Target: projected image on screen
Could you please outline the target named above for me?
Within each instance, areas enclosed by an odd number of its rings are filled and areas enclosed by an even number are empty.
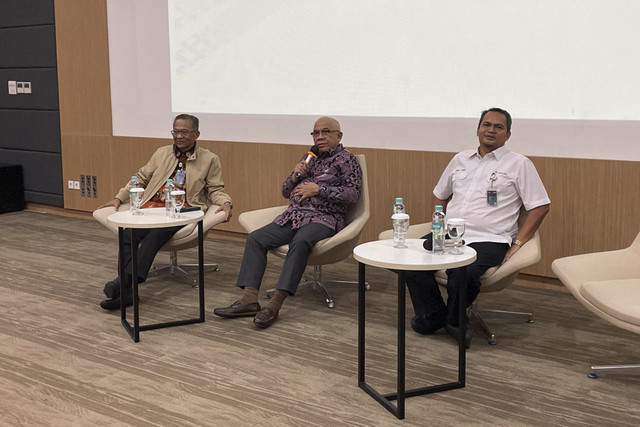
[[[640,16],[640,2],[625,1],[623,15],[620,7],[601,1],[441,1],[324,0],[320,2],[295,0],[215,0],[170,0],[168,13],[171,53],[171,101],[173,110],[231,114],[315,115],[327,112],[340,116],[406,117],[477,117],[479,106],[506,105],[521,118],[640,120],[640,85],[636,84],[640,75],[640,38],[635,35],[635,17]]]
[[[509,110],[515,121],[509,148],[529,156],[566,157],[640,161],[640,41],[636,28],[640,2],[636,0],[482,0],[135,0],[109,0],[107,4],[109,31],[109,54],[113,135],[167,138],[166,124],[178,113],[187,112],[200,116],[201,140],[307,145],[311,122],[320,115],[336,116],[343,126],[346,146],[381,149],[458,152],[476,144],[475,128],[481,110],[496,106]]]

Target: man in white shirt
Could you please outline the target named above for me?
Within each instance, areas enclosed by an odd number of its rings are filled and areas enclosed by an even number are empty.
[[[480,276],[489,268],[503,263],[531,239],[549,210],[550,201],[543,184],[532,162],[524,156],[509,151],[504,145],[511,136],[511,115],[501,108],[492,108],[482,113],[477,130],[479,145],[478,149],[459,152],[449,163],[433,191],[433,205],[443,205],[448,218],[464,218],[466,223],[464,239],[467,245],[476,250],[478,259],[466,269],[447,269],[448,282],[447,289],[448,297],[446,306],[432,272],[412,272],[407,275],[407,284],[415,311],[411,324],[415,331],[422,334],[432,334],[444,327],[455,338],[458,333],[458,288],[465,283],[467,287],[467,304],[471,305],[480,291]],[[523,225],[518,230],[518,218],[522,207],[528,212]],[[466,339],[468,348],[471,338],[471,328],[468,328]]]

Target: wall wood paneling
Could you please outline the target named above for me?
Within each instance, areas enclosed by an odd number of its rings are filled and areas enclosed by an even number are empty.
[[[97,198],[83,199],[77,191],[65,191],[65,207],[89,211],[113,197],[117,191],[158,146],[171,143],[169,136],[165,139],[112,137],[111,132],[106,14],[105,0],[86,1],[56,0],[56,25],[59,67],[63,170],[64,179],[76,179],[78,174],[88,173],[97,175],[100,189]],[[640,229],[640,162],[551,158],[531,158],[544,181],[552,201],[551,210],[541,229],[543,252],[542,263],[526,270],[528,274],[553,278],[550,265],[555,258],[573,254],[613,249],[629,245]],[[413,223],[429,221],[432,211],[431,192],[440,174],[454,153],[446,153],[361,149],[353,149],[354,153],[365,153],[369,172],[372,216],[362,236],[363,241],[375,240],[379,232],[390,227],[390,216],[394,197],[403,197]],[[308,135],[301,135],[301,145],[263,144],[218,141],[198,141],[201,145],[217,153],[221,159],[225,184],[234,201],[234,219],[218,228],[228,231],[242,232],[236,216],[241,212],[285,203],[280,194],[280,184],[311,143]],[[349,147],[349,129],[343,129],[345,146]],[[468,147],[473,148],[477,142],[470,139]]]

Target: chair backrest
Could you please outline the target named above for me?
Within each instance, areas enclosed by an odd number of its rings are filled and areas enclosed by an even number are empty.
[[[366,222],[369,218],[370,214],[370,198],[368,188],[368,180],[365,156],[360,154],[355,156],[361,166],[362,173],[361,194],[357,202],[351,205],[347,208],[346,219],[346,226],[357,220]]]

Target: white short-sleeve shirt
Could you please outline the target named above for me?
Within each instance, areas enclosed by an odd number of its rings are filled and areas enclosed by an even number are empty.
[[[481,157],[477,150],[469,150],[457,153],[447,166],[433,192],[436,197],[443,200],[452,199],[447,203],[446,218],[464,218],[466,225],[464,239],[466,243],[483,242],[511,243],[517,233],[519,212],[522,206],[528,211],[534,208],[551,203],[549,197],[533,163],[524,156],[510,151],[503,146]],[[487,203],[487,190],[497,191],[497,205],[492,206]]]

